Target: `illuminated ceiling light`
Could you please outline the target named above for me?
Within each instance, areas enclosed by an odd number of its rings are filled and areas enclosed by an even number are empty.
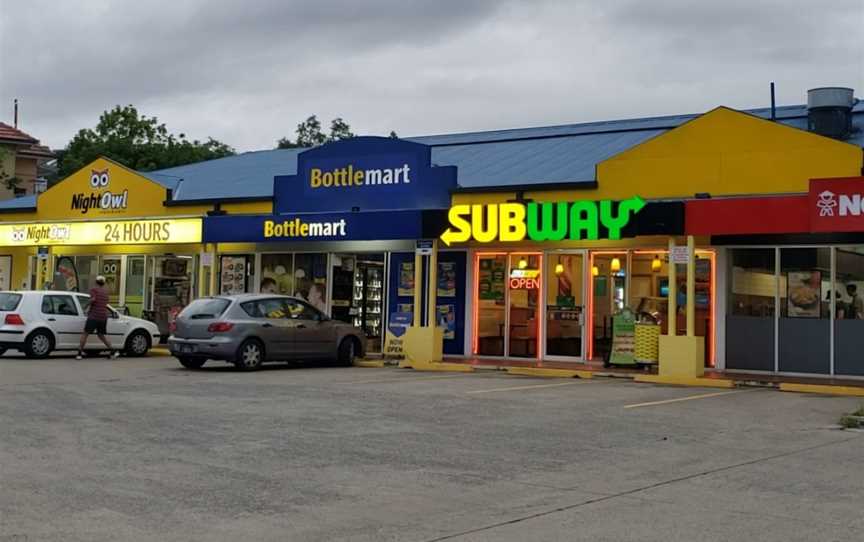
[[[614,257],[611,261],[610,267],[613,272],[617,272],[620,271],[621,267],[621,263],[619,258],[615,257]]]
[[[599,269],[597,266],[593,266],[592,269],[592,275],[594,276],[598,276],[599,274]]]
[[[555,266],[555,273],[556,275],[560,275],[564,272],[564,268],[563,264],[559,263]]]
[[[518,265],[519,269],[526,269],[528,265],[528,261],[524,258],[523,258],[519,260]]]
[[[652,271],[656,272],[661,270],[662,266],[662,263],[659,257],[660,256],[655,255],[654,259],[652,260],[651,267]]]

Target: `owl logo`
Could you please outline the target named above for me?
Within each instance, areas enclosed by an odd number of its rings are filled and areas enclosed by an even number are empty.
[[[17,228],[13,228],[11,233],[11,237],[13,242],[23,242],[26,238],[26,232],[24,227],[19,227]]]
[[[95,189],[107,187],[110,179],[109,174],[108,168],[100,171],[96,170],[91,170],[90,183],[91,187]]]

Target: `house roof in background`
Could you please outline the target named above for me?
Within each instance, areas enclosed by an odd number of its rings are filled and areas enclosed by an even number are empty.
[[[432,164],[457,166],[459,187],[469,189],[499,188],[504,187],[595,182],[595,168],[598,163],[695,118],[700,114],[681,115],[618,120],[540,127],[411,137],[405,139],[432,146]],[[268,198],[272,196],[273,176],[296,174],[297,155],[305,149],[278,149],[243,153],[238,155],[141,174],[172,189],[174,201]],[[807,110],[805,105],[776,107],[776,121],[794,128],[807,129]],[[864,102],[853,107],[853,134],[846,142],[864,147]],[[743,111],[767,119],[771,117],[770,107]]]
[[[19,144],[38,144],[39,142],[37,139],[14,127],[0,121],[0,142],[9,142]]]

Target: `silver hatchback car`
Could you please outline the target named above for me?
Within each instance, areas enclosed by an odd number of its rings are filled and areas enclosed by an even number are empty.
[[[202,367],[207,360],[215,359],[233,363],[238,369],[251,370],[259,368],[263,362],[298,360],[306,361],[321,360],[337,360],[340,364],[351,365],[356,357],[363,357],[365,350],[365,336],[361,330],[344,322],[333,320],[301,299],[287,296],[264,294],[245,294],[204,298],[192,301],[178,316],[168,343],[171,352],[185,368],[196,369]]]

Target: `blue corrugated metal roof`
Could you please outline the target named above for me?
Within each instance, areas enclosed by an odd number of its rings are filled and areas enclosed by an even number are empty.
[[[458,184],[466,188],[488,188],[540,184],[593,182],[598,163],[695,118],[700,114],[682,115],[479,132],[412,137],[407,139],[432,146],[432,160],[435,165],[454,165],[458,167]],[[172,189],[174,201],[239,198],[271,198],[274,175],[296,175],[297,154],[304,149],[280,149],[244,153],[240,155],[146,173],[144,175]],[[800,129],[807,129],[807,111],[804,105],[777,107],[776,112],[778,122]],[[857,130],[847,142],[864,147],[864,104],[858,104],[853,110],[853,125]],[[759,117],[770,118],[769,107],[745,111]]]
[[[304,149],[277,149],[273,150],[248,152],[233,156],[145,173],[161,184],[173,183],[173,200],[190,200],[236,198],[272,198],[274,176],[296,174],[297,154]]]
[[[37,195],[28,195],[21,197],[0,201],[0,209],[13,210],[21,209],[20,210],[32,209],[36,207],[36,203]]]

